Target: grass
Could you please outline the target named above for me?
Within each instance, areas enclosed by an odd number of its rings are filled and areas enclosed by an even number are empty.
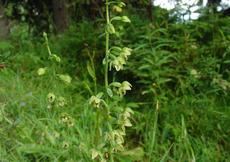
[[[82,96],[65,93],[66,89],[58,82],[50,82],[50,86],[45,83],[38,86],[34,85],[34,83],[25,81],[19,75],[7,70],[3,70],[1,73],[1,111],[2,109],[1,135],[1,156],[3,162],[6,158],[9,161],[28,161],[34,158],[49,159],[50,161],[54,161],[60,156],[66,156],[70,154],[63,145],[66,141],[69,149],[73,149],[74,143],[79,145],[80,139],[83,141],[87,141],[87,136],[82,136],[82,126],[88,126],[93,123],[87,120],[81,120],[83,114],[81,111],[88,107],[81,103],[87,103]],[[47,94],[52,90],[57,95],[64,95],[68,100],[68,106],[47,108],[48,104],[47,99]],[[74,129],[71,129],[67,126],[60,123],[60,116],[64,113],[75,119],[74,122]],[[87,121],[87,124],[83,123]],[[3,152],[5,150],[7,154]]]
[[[91,161],[91,155],[90,151],[94,146],[95,122],[96,115],[88,105],[87,99],[78,92],[82,91],[63,86],[59,81],[45,78],[46,82],[41,80],[37,83],[36,78],[34,82],[23,78],[21,73],[16,73],[9,69],[5,69],[0,72],[0,76],[1,127],[0,132],[1,136],[0,143],[0,156],[2,162],[13,161],[13,162],[22,161]],[[228,137],[230,120],[229,118],[230,112],[228,106],[219,106],[213,101],[209,99],[204,100],[200,103],[189,106],[185,106],[188,104],[170,104],[164,105],[159,102],[159,110],[155,112],[155,106],[146,106],[137,108],[135,116],[133,120],[134,127],[128,130],[128,134],[126,146],[131,151],[116,156],[121,161],[131,161],[136,158],[144,161],[229,161],[229,151],[230,146]],[[67,100],[68,104],[63,107],[53,107],[48,110],[47,93],[51,91],[58,95],[63,95]],[[69,127],[60,122],[60,117],[63,113],[67,114],[74,119],[74,127]],[[143,156],[143,150],[145,155]]]

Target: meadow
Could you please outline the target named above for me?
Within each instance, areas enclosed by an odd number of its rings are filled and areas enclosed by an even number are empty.
[[[72,23],[68,30],[58,35],[42,32],[34,36],[27,23],[20,23],[12,26],[9,39],[0,41],[0,63],[5,66],[0,69],[0,162],[86,162],[90,161],[139,162],[226,162],[230,161],[230,99],[229,95],[230,85],[230,32],[229,28],[230,18],[216,15],[205,15],[197,20],[185,22],[179,22],[175,19],[168,17],[166,11],[161,9],[156,9],[155,21],[151,22],[143,17],[134,10],[130,9],[118,17],[115,12],[110,18],[107,14],[106,20],[99,20],[94,22],[85,20],[76,23]],[[121,2],[120,7],[124,7]]]

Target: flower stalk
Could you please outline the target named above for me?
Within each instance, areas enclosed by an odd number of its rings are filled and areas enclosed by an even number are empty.
[[[109,40],[110,34],[107,30],[106,33],[106,46],[105,61],[105,75],[104,73],[105,77],[104,75],[105,83],[105,87],[107,91],[108,85],[108,73],[109,59],[108,61],[109,55]],[[109,10],[109,4],[108,0],[106,0],[106,25],[107,27],[110,23]]]
[[[119,33],[119,30],[116,30],[112,22],[116,21],[119,23],[131,23],[130,19],[126,16],[114,16],[110,18],[110,7],[117,8],[113,10],[121,12],[123,7],[125,6],[125,3],[111,0],[106,0],[105,4],[106,14],[105,43],[105,57],[103,61],[104,69],[104,88],[103,92],[96,94],[89,99],[89,103],[91,107],[95,108],[96,115],[95,128],[95,140],[96,148],[92,149],[92,159],[98,159],[101,161],[107,161],[114,162],[114,153],[120,151],[124,151],[124,146],[125,128],[132,126],[130,119],[133,112],[129,107],[121,107],[120,102],[126,94],[126,92],[131,90],[132,85],[128,81],[118,82],[114,81],[109,83],[109,69],[111,72],[112,69],[118,71],[123,70],[123,69],[127,62],[128,58],[131,54],[131,49],[127,47],[121,47],[110,45],[110,35],[114,34]],[[101,139],[103,144],[102,146],[100,143]]]

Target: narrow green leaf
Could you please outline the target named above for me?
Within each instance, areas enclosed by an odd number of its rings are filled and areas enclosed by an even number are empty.
[[[95,72],[89,62],[87,62],[87,70],[89,74],[92,78],[94,80],[96,80]]]

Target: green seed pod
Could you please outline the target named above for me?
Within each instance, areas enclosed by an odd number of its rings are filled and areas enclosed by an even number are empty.
[[[124,22],[129,23],[131,23],[131,20],[126,16],[122,16],[121,18],[123,19],[120,19]]]
[[[106,27],[106,31],[110,34],[114,34],[116,32],[114,27],[112,23],[108,23]]]

